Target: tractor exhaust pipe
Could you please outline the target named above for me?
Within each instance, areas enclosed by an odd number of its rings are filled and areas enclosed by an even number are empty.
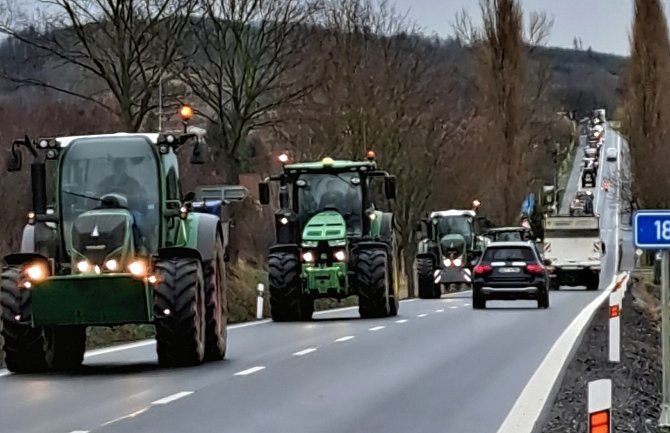
[[[31,176],[32,202],[33,212],[38,215],[42,215],[46,214],[47,199],[46,196],[46,170],[44,162],[33,162],[31,165]]]

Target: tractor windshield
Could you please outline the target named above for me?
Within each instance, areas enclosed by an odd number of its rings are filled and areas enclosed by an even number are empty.
[[[474,235],[472,218],[469,216],[446,216],[438,218],[436,226],[437,232],[440,237],[451,234],[461,234],[468,242],[472,242]]]
[[[70,144],[62,159],[60,188],[63,219],[65,233],[69,233],[74,220],[82,213],[100,207],[100,198],[107,194],[116,194],[125,198],[144,246],[151,252],[157,251],[160,224],[159,213],[159,180],[160,176],[156,158],[150,143],[141,137],[92,137],[77,139]]]
[[[360,235],[362,230],[362,216],[363,208],[360,176],[356,173],[347,173],[333,174],[316,173],[312,174],[302,174],[295,183],[298,187],[298,210],[301,226],[305,225],[311,217],[325,210],[334,210],[340,213],[346,221],[348,234],[353,235]]]

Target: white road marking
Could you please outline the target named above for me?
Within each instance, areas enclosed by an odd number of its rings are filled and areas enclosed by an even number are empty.
[[[356,338],[353,336],[344,336],[346,337],[342,337],[335,340],[335,342],[342,342],[350,340]]]
[[[193,391],[182,391],[184,392],[179,392],[163,398],[152,402],[151,404],[154,405],[164,405],[190,395],[193,394]]]
[[[0,369],[0,377],[6,376],[10,374],[10,372],[6,369]]]
[[[87,431],[80,430],[77,430],[69,432],[72,433],[90,433],[90,431],[86,430]]]
[[[378,326],[370,328],[369,327],[369,331],[377,331],[385,328],[385,326]]]
[[[577,341],[597,309],[610,294],[614,286],[617,276],[614,274],[612,283],[595,299],[583,309],[564,331],[551,348],[523,390],[506,418],[497,433],[531,433],[554,386],[558,386],[557,381],[564,367],[568,362],[571,352]]]
[[[444,311],[444,309],[438,309],[434,311],[437,313],[445,312]]]
[[[409,320],[405,319],[399,319],[401,320],[396,320],[395,323],[405,323]]]
[[[238,372],[233,375],[238,376],[244,376],[252,374],[262,370],[266,368],[265,366],[256,366],[251,368]]]
[[[305,349],[304,350],[293,353],[293,356],[303,356],[310,353],[314,352],[318,349],[314,347],[313,347]]]
[[[462,305],[466,307],[472,305],[469,303],[465,303]]]
[[[427,316],[427,314],[423,313],[425,314],[418,314],[417,317],[422,318]]]
[[[126,419],[133,418],[139,415],[148,411],[149,407],[144,407],[146,408],[141,409],[130,414],[125,416],[123,416],[101,424],[101,428],[109,425]]]
[[[457,306],[450,306],[449,308],[453,309],[457,309],[459,307]]]

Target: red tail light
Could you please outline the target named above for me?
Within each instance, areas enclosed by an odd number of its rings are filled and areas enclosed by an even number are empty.
[[[545,272],[545,267],[539,264],[528,264],[526,267],[526,271],[532,274],[541,274]]]
[[[493,270],[492,266],[488,265],[478,265],[473,268],[474,274],[479,274],[481,275],[491,273]]]

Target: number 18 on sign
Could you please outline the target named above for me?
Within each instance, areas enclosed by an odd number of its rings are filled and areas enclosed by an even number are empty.
[[[633,219],[634,243],[636,248],[643,249],[662,250],[661,279],[662,331],[662,393],[661,412],[658,425],[666,428],[670,427],[670,312],[668,308],[670,301],[670,210],[646,210],[636,212]]]
[[[648,211],[639,211],[634,214],[634,241],[636,248],[645,249],[670,249],[670,210],[660,210]]]

